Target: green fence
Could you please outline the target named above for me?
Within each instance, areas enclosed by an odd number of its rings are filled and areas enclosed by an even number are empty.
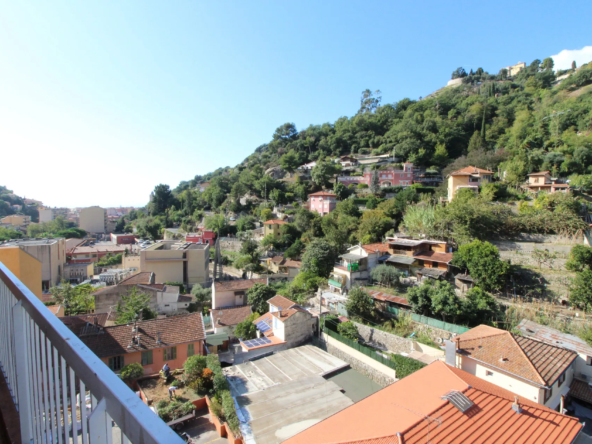
[[[469,330],[469,328],[449,323],[414,313],[410,313],[413,321],[425,324],[430,326],[436,328],[452,332],[452,333],[461,334]],[[387,306],[387,312],[398,315],[402,310],[391,306]],[[408,312],[403,310],[403,314]]]
[[[392,360],[385,358],[380,355],[374,350],[359,343],[344,337],[336,332],[333,331],[326,327],[323,331],[333,338],[358,351],[394,370],[396,370],[396,364]]]

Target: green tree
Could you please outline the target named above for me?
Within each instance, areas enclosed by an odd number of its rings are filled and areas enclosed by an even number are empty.
[[[309,271],[320,277],[327,278],[332,270],[337,256],[332,246],[324,239],[317,239],[312,240],[307,246],[302,258],[302,266],[301,271],[305,272]]]
[[[150,205],[150,211],[152,215],[163,215],[167,209],[171,207],[173,203],[174,199],[172,192],[169,186],[164,184],[158,184],[155,188],[152,194]]]
[[[434,314],[442,317],[442,320],[452,319],[452,322],[456,322],[456,318],[462,313],[462,306],[461,301],[455,292],[453,287],[450,283],[443,281],[436,281],[434,285],[431,288],[431,302],[432,300],[431,310]]]
[[[381,99],[382,99],[380,90],[373,91],[367,89],[362,92],[360,103],[360,108],[358,113],[372,113],[376,111],[380,105]]]
[[[196,380],[200,377],[207,366],[207,360],[205,356],[198,355],[194,355],[187,358],[183,365],[184,370],[186,379],[188,384]]]
[[[271,219],[272,217],[272,210],[266,208],[261,211],[261,217],[260,215],[261,220],[265,222],[266,221]]]
[[[344,184],[338,181],[336,181],[334,185],[333,192],[337,197],[339,200],[343,200],[347,198],[349,194],[349,192]]]
[[[460,67],[458,68],[452,73],[451,78],[452,79],[462,78],[467,76],[466,70],[464,68]]]
[[[130,291],[122,295],[121,300],[117,303],[116,312],[117,313],[115,322],[117,325],[126,324],[139,320],[148,320],[156,317],[156,313],[150,306],[150,296],[138,290],[137,287],[133,287]]]
[[[144,375],[144,370],[141,364],[137,363],[131,363],[124,366],[121,370],[120,377],[125,380],[131,381],[140,378]]]
[[[254,339],[257,335],[257,328],[254,321],[260,317],[260,313],[252,313],[248,318],[238,324],[235,329],[234,335],[240,339],[245,340]]]
[[[194,284],[191,290],[191,294],[195,297],[195,301],[199,306],[203,308],[203,306],[211,302],[211,287],[203,287],[199,284]]]
[[[578,272],[582,271],[585,269],[592,269],[592,248],[582,245],[576,245],[572,247],[570,252],[569,259],[564,266],[568,270]]]
[[[491,324],[499,316],[501,311],[499,305],[494,297],[489,294],[478,287],[474,287],[467,292],[463,301],[463,316],[469,324],[475,326],[481,324]]]
[[[297,239],[293,244],[288,247],[284,253],[284,257],[285,257],[289,259],[298,259],[304,250],[304,245],[300,239]]]
[[[118,233],[123,233],[125,228],[126,222],[124,217],[123,216],[119,218],[115,226],[115,232]]]
[[[247,297],[249,305],[251,305],[253,312],[262,313],[268,313],[268,300],[272,298],[276,293],[274,288],[264,285],[266,284],[257,283],[247,291]]]
[[[587,311],[589,311],[592,307],[592,270],[587,268],[577,274],[570,288],[571,290],[569,297],[571,303]]]
[[[242,216],[237,219],[236,224],[237,230],[238,232],[242,232],[251,230],[255,229],[256,225],[255,224],[256,221],[255,217],[251,216]]]
[[[382,284],[388,287],[401,287],[400,278],[403,277],[403,273],[396,269],[395,267],[384,264],[381,264],[371,270],[371,276],[373,280]]]
[[[344,337],[353,341],[357,342],[359,338],[359,334],[356,325],[350,321],[339,323],[337,325],[337,332]]]
[[[420,286],[414,286],[409,289],[407,295],[407,299],[413,310],[416,313],[424,315],[428,315],[431,313],[432,305],[432,293],[433,295],[432,287],[429,282],[425,282]]]
[[[542,69],[547,70],[552,70],[554,66],[554,62],[552,58],[550,57],[546,58],[545,58],[542,63]]]
[[[459,249],[453,256],[453,264],[459,268],[468,272],[478,286],[484,290],[488,291],[502,288],[504,284],[510,268],[508,263],[500,260],[498,248],[488,242],[483,242],[478,239],[468,244],[462,245]]]
[[[298,158],[294,150],[290,150],[280,158],[280,165],[283,169],[291,174],[300,166]]]
[[[228,225],[228,222],[223,214],[216,214],[209,216],[205,217],[205,221],[204,221],[206,229],[213,231],[219,235],[223,235],[227,229]]]
[[[92,286],[88,284],[75,286],[74,288],[69,282],[62,281],[60,286],[50,288],[49,293],[50,292],[54,301],[59,305],[64,306],[65,315],[70,316],[84,314],[91,312],[94,308],[94,297],[91,295],[94,290]]]
[[[393,228],[392,220],[387,217],[379,208],[375,210],[368,210],[363,213],[357,232],[357,236],[361,243],[365,244],[380,241],[386,232]]]
[[[349,316],[359,317],[363,319],[371,319],[373,315],[374,305],[374,301],[368,293],[359,287],[355,286],[349,292],[345,306]]]
[[[379,174],[378,170],[374,170],[372,173],[370,185],[370,189],[371,193],[376,194],[380,192]]]
[[[577,69],[577,65],[575,59],[574,61],[572,61],[571,68],[574,72]]]
[[[311,176],[313,181],[318,185],[324,187],[328,186],[329,180],[339,173],[341,169],[341,165],[331,162],[319,161],[313,168],[311,172]]]

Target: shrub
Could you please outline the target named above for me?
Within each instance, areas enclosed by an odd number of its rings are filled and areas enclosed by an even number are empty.
[[[169,385],[172,387],[179,387],[180,383],[179,384],[179,380],[175,380]]]
[[[400,379],[405,377],[426,366],[426,364],[416,360],[400,355],[395,354],[391,356],[391,360],[395,362],[396,370],[396,376]]]
[[[166,407],[169,403],[168,401],[164,400],[159,400],[156,406],[158,410],[159,410]]]
[[[140,378],[144,375],[144,370],[142,366],[138,363],[133,363],[126,365],[122,368],[121,373],[121,378],[125,380],[132,380]]]
[[[337,332],[346,338],[357,342],[359,338],[358,332],[357,328],[353,322],[347,321],[348,322],[339,323],[337,326]]]
[[[188,383],[195,381],[202,373],[202,371],[206,368],[207,364],[206,358],[200,355],[195,355],[188,358],[183,365],[185,372],[185,376]]]

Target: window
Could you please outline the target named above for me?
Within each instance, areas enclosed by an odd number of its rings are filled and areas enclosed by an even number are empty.
[[[163,358],[164,360],[165,361],[172,360],[176,359],[177,355],[177,352],[176,347],[169,347],[171,348],[166,348],[163,350],[164,354]]]
[[[473,182],[474,183],[479,182],[479,178],[477,177],[470,177],[469,180],[469,182]]]
[[[565,379],[566,377],[564,372],[563,375],[562,373],[558,379],[558,387],[560,387],[565,381]]]
[[[121,370],[121,369],[124,365],[124,356],[117,356],[115,357],[109,358],[109,368],[114,371],[116,371]]]
[[[491,371],[487,370],[486,372],[486,376],[489,377],[493,377],[494,373]]]
[[[592,366],[592,357],[588,356],[586,358],[586,365],[591,366]]]
[[[553,391],[551,387],[549,390],[545,390],[544,399],[545,404],[552,396]]]
[[[195,355],[194,344],[192,343],[187,345],[187,356],[190,357]]]
[[[144,366],[153,364],[153,354],[152,350],[147,351],[141,353],[141,365]]]

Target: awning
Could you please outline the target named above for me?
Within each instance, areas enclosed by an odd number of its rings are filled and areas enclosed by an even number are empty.
[[[223,345],[224,342],[229,340],[229,334],[220,333],[219,334],[215,334],[209,335],[206,336],[206,342],[207,346],[219,346]]]
[[[364,256],[359,255],[355,254],[347,253],[339,256],[340,257],[344,259],[353,261],[357,261],[364,258]]]
[[[387,262],[406,265],[411,265],[415,262],[415,258],[414,257],[402,256],[391,255],[386,261]]]

